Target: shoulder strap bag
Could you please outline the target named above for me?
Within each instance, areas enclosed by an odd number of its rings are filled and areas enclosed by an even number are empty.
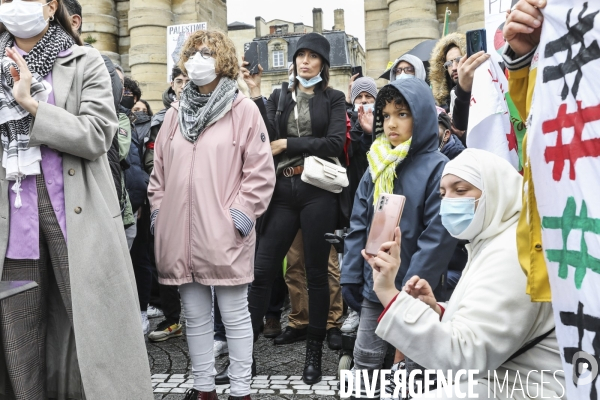
[[[301,176],[301,181],[334,193],[338,193],[342,192],[343,188],[349,185],[346,169],[342,167],[339,161],[336,157],[332,157],[335,163],[330,162],[318,157],[305,155],[303,172]],[[298,110],[295,91],[293,91],[292,96],[295,103],[294,112],[298,133],[300,136],[300,131],[298,121]]]

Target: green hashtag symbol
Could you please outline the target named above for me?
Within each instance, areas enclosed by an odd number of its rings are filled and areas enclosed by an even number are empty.
[[[588,248],[585,239],[585,234],[589,232],[600,235],[600,219],[589,218],[585,201],[582,202],[581,211],[579,216],[577,216],[577,207],[574,197],[569,197],[565,208],[562,217],[544,217],[542,221],[542,227],[548,229],[556,229],[561,230],[562,234],[563,249],[551,249],[546,251],[546,255],[549,261],[559,263],[559,269],[558,274],[560,278],[567,279],[569,265],[575,268],[575,287],[580,290],[584,278],[588,269],[596,273],[600,273],[600,260],[592,256],[588,253]],[[580,251],[568,250],[567,245],[568,236],[572,230],[581,230],[581,238]]]

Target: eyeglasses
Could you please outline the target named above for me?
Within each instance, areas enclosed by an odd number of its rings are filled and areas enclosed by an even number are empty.
[[[413,66],[408,66],[403,68],[399,67],[395,69],[395,74],[398,75],[399,75],[403,72],[407,74],[414,74],[415,72],[415,70]]]
[[[183,54],[189,59],[193,58],[199,52],[204,59],[208,59],[213,56],[214,53],[206,47],[203,48],[199,50],[195,49],[188,50]]]
[[[444,68],[448,69],[450,67],[455,63],[458,65],[461,59],[462,59],[462,55],[461,57],[458,57],[452,60],[449,60],[447,61],[443,64]]]

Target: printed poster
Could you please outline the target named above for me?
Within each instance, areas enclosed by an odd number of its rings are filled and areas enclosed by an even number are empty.
[[[181,50],[188,37],[194,32],[207,29],[207,22],[195,23],[167,26],[167,82],[170,83],[172,79],[171,76],[171,70],[179,61]]]

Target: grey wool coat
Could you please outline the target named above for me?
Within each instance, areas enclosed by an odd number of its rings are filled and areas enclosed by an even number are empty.
[[[99,52],[94,49],[74,45],[70,56],[57,59],[53,68],[53,84],[56,106],[40,102],[36,117],[31,126],[30,146],[46,145],[63,153],[63,167],[68,255],[73,312],[73,324],[82,381],[87,400],[153,400],[149,365],[141,327],[138,297],[131,261],[125,238],[119,205],[106,154],[118,126],[109,75]],[[0,167],[0,270],[1,274],[7,247],[9,224],[8,182],[5,178],[5,169]]]

